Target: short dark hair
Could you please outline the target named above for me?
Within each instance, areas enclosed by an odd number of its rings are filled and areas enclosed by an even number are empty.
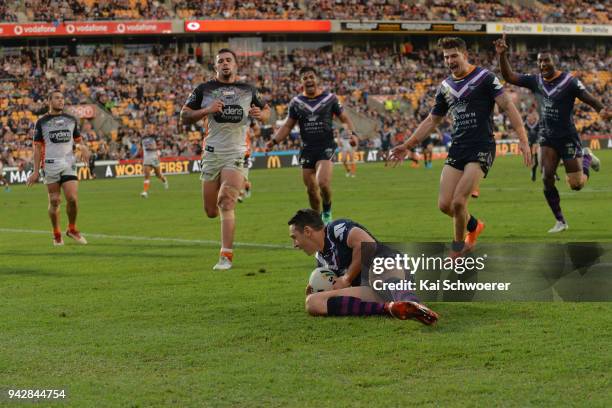
[[[229,53],[233,55],[235,61],[237,62],[237,57],[236,53],[232,50],[228,48],[221,48],[216,54],[216,56],[218,56],[223,53]]]
[[[300,77],[306,73],[309,72],[313,72],[316,77],[318,75],[316,69],[310,66],[303,66],[299,71],[299,75]]]
[[[324,224],[321,218],[321,216],[317,211],[310,209],[301,209],[296,212],[296,214],[288,221],[288,225],[294,225],[298,230],[303,231],[304,227],[308,226],[315,230],[320,230],[324,228]]]
[[[50,100],[52,99],[52,96],[56,93],[60,93],[63,97],[63,92],[60,90],[56,88],[51,90],[50,90],[47,96],[47,99]]]
[[[467,51],[467,46],[464,40],[458,37],[444,37],[438,40],[438,46],[442,49],[449,49],[456,48],[461,51]]]

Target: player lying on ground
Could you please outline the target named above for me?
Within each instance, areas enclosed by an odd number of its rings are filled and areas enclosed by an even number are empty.
[[[376,239],[361,225],[348,219],[339,219],[325,225],[317,212],[311,209],[301,209],[288,222],[290,234],[294,247],[302,250],[308,255],[315,255],[319,265],[328,268],[338,276],[332,290],[313,294],[311,286],[307,286],[305,306],[308,313],[313,316],[354,316],[387,315],[401,319],[415,319],[426,325],[434,324],[438,318],[437,314],[419,302],[414,293],[407,291],[378,292],[361,282],[362,255],[362,243],[377,243]]]

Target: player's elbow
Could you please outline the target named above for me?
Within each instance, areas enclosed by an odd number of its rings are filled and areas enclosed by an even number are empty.
[[[317,294],[311,294],[306,297],[305,304],[305,311],[311,316],[319,316],[326,315],[326,310],[323,309],[323,302],[320,296],[317,296]],[[326,300],[325,302],[325,309],[326,307]]]

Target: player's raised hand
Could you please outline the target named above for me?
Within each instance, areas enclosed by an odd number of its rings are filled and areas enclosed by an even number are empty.
[[[405,144],[401,143],[393,148],[390,153],[389,159],[392,163],[392,166],[395,167],[402,162],[405,158],[408,150]]]
[[[39,178],[39,174],[37,171],[33,171],[27,179],[26,184],[28,188],[37,182]]]
[[[504,33],[501,38],[494,41],[495,48],[498,55],[500,55],[506,52],[507,52],[508,48],[509,48],[506,42],[506,34]]]
[[[521,151],[524,161],[525,166],[530,167],[532,166],[531,147],[530,149],[529,145],[527,141],[519,141],[519,148]]]
[[[220,100],[214,100],[211,104],[206,107],[206,111],[209,113],[215,113],[222,112],[224,105],[224,103]]]
[[[251,105],[251,107],[249,110],[249,116],[256,119],[261,120],[262,114],[262,110],[258,107],[254,105]]]

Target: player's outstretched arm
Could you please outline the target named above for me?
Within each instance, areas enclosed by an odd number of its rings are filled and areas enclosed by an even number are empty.
[[[395,147],[391,150],[390,160],[396,165],[403,161],[408,151],[422,142],[428,134],[429,135],[442,121],[444,116],[440,116],[430,113],[420,124],[408,140],[402,144]]]
[[[513,128],[517,133],[519,140],[519,147],[523,156],[525,165],[529,167],[531,166],[531,150],[529,146],[526,132],[524,124],[519,112],[507,93],[504,92],[496,97],[495,100],[498,106],[507,113]]]
[[[77,147],[78,146],[80,153],[81,157],[81,161],[86,164],[88,164],[91,156],[91,151],[90,151],[88,146],[83,137],[79,140]]]
[[[277,131],[272,137],[270,141],[266,145],[267,150],[271,150],[273,146],[283,141],[290,134],[291,130],[297,122],[297,120],[290,117],[288,117],[285,122]]]
[[[502,75],[504,80],[514,85],[520,86],[519,76],[513,71],[510,65],[508,58],[508,46],[506,42],[506,34],[503,34],[502,38],[494,41],[496,52],[498,56]]]
[[[602,119],[606,121],[610,119],[610,110],[605,108],[602,102],[601,102],[585,89],[577,96],[579,100],[591,106],[594,110],[598,112]]]
[[[336,280],[334,285],[334,289],[340,289],[351,286],[352,281],[361,273],[361,244],[370,242],[372,243],[376,242],[372,236],[362,229],[358,227],[353,227],[350,231],[347,238],[347,246],[352,249],[351,263],[343,276]]]

